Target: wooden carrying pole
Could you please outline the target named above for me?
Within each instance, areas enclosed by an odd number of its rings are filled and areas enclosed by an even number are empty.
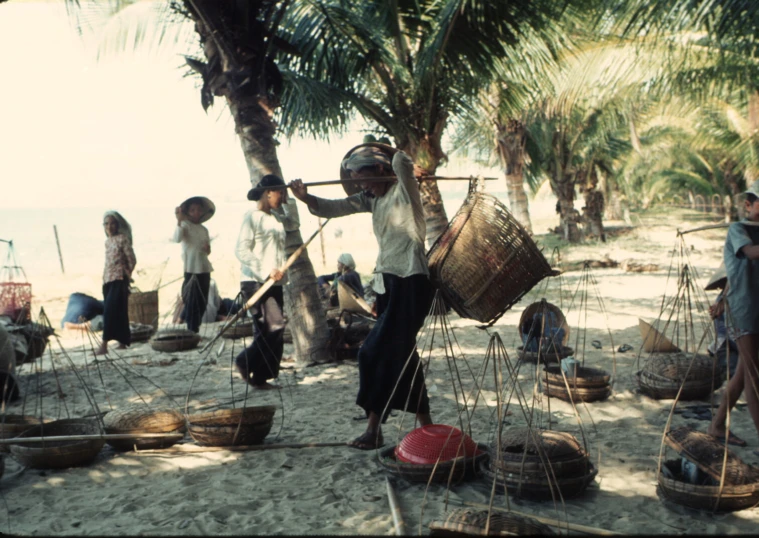
[[[678,230],[678,235],[683,235],[689,233],[707,230],[713,229],[726,228],[733,224],[732,222],[728,223],[718,223],[720,224],[707,225],[683,231]],[[755,226],[759,226],[759,222],[743,221],[737,221],[745,225]]]
[[[257,290],[225,325],[221,327],[217,335],[202,348],[201,354],[214,345],[220,336],[225,332],[239,319],[243,316],[245,312],[258,302],[263,295],[274,285],[275,281],[268,277],[262,286]],[[328,223],[330,219],[326,219],[319,227],[308,240],[292,253],[288,259],[279,270],[283,273],[292,265],[324,227]]]
[[[352,179],[336,180],[331,180],[314,182],[302,183],[306,187],[312,187],[347,184],[370,182],[385,182],[398,180],[396,176],[386,176],[382,177],[372,177]],[[449,180],[454,181],[471,180],[473,177],[454,177],[432,176],[423,176],[416,179],[419,181],[429,181],[427,180],[444,181]],[[289,185],[276,185],[278,186],[264,187],[268,190],[279,190],[289,188]],[[487,177],[481,179],[492,181],[498,178]]]
[[[64,263],[63,264],[62,254],[60,246],[58,234],[56,225],[53,225],[56,243],[62,272],[62,274],[65,274]]]
[[[91,434],[37,437],[31,437],[23,438],[19,437],[13,438],[0,439],[0,445],[23,444],[29,443],[40,444],[53,442],[70,441],[94,440],[103,439],[107,440],[142,439],[152,438],[169,439],[182,439],[186,435],[183,433],[129,433],[127,434]]]
[[[394,524],[395,530],[397,536],[406,536],[406,531],[405,526],[400,509],[399,503],[396,494],[388,477],[386,476],[387,493],[391,511]]]

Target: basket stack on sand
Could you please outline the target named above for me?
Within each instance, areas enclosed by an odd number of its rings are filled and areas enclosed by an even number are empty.
[[[570,328],[562,311],[555,304],[542,300],[531,304],[523,311],[519,321],[519,331],[520,341],[525,342],[532,339],[539,344],[537,350],[526,350],[524,345],[517,347],[518,357],[524,361],[535,363],[539,360],[544,363],[555,363],[574,354],[574,350],[566,345],[569,339]],[[560,345],[553,339],[542,335],[543,330],[549,332],[556,329],[561,329],[563,333]],[[538,326],[525,330],[537,317],[541,320]],[[554,322],[542,321],[548,319]]]
[[[130,329],[131,339],[132,343],[143,342],[148,341],[155,331],[152,325],[132,322],[130,322]]]
[[[485,445],[477,445],[470,437],[454,427],[441,424],[434,424],[418,428],[408,433],[399,444],[382,450],[380,454],[380,464],[390,473],[412,482],[428,483],[432,476],[432,482],[441,483],[456,483],[476,477],[479,463],[488,457]]]
[[[19,463],[25,466],[37,469],[55,469],[66,468],[86,464],[94,460],[105,444],[105,439],[69,440],[55,440],[56,437],[87,435],[101,435],[102,431],[97,421],[91,419],[76,418],[72,419],[63,419],[40,424],[29,429],[22,433],[17,437],[19,441],[9,446],[11,454]],[[23,439],[31,437],[50,437],[51,441],[24,443]]]
[[[8,439],[12,438],[44,422],[37,417],[25,415],[9,415],[0,415],[0,439]],[[9,445],[0,444],[0,453],[6,453],[10,452]]]
[[[162,352],[174,352],[188,350],[196,348],[201,339],[200,335],[189,330],[185,329],[165,329],[157,331],[150,341],[150,345],[154,350]]]
[[[130,295],[128,305],[128,317],[131,322],[150,325],[156,330],[158,326],[159,306],[158,290],[145,292],[141,292],[137,290],[130,290]]]
[[[491,512],[488,518],[488,510],[479,510],[471,508],[461,508],[450,511],[443,521],[434,521],[429,524],[430,536],[528,536],[536,535],[545,536],[556,535],[552,528],[531,518],[504,512]]]
[[[593,480],[597,473],[587,454],[575,437],[568,433],[519,427],[511,429],[502,435],[500,450],[495,441],[489,447],[490,459],[481,465],[483,475],[491,486],[494,481],[500,492],[505,490],[516,497],[536,500],[559,499],[559,491],[564,499],[580,495]]]
[[[726,458],[724,443],[704,433],[695,431],[686,427],[681,427],[667,433],[664,441],[684,458],[663,461],[658,477],[658,493],[669,501],[695,509],[726,512],[743,510],[759,505],[759,469],[746,464],[728,449]],[[724,467],[724,484],[720,486]]]
[[[192,438],[199,444],[203,446],[236,446],[261,444],[272,428],[276,406],[258,406],[229,409],[225,409],[204,413],[192,414],[187,417],[188,430]]]
[[[576,402],[592,402],[606,399],[611,394],[610,375],[605,371],[600,369],[578,366],[573,367],[568,373],[563,371],[561,367],[553,365],[544,367],[543,390],[545,394],[567,401]]]
[[[107,412],[103,419],[106,434],[134,434],[134,438],[122,439],[109,439],[107,443],[117,450],[168,448],[182,439],[183,435],[169,438],[140,438],[139,434],[149,433],[161,434],[168,433],[183,434],[186,430],[186,424],[184,416],[179,410],[170,407],[152,408],[144,405],[133,405]]]
[[[723,379],[714,359],[704,355],[680,352],[661,352],[650,354],[641,371],[636,374],[641,392],[655,399],[675,399],[682,385],[680,400],[696,400],[706,398],[722,384]]]
[[[253,337],[253,320],[242,320],[244,321],[239,321],[230,326],[221,336],[228,339],[249,338]]]

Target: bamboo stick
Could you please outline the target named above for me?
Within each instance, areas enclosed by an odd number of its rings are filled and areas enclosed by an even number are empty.
[[[56,225],[53,225],[56,243],[60,262],[62,273],[63,274],[65,274],[64,264],[63,262],[59,239]]]
[[[186,435],[183,433],[125,433],[121,434],[101,434],[95,435],[91,434],[58,436],[34,437],[19,437],[0,439],[0,445],[6,445],[24,443],[29,443],[40,444],[52,442],[70,441],[93,440],[105,439],[106,440],[129,439],[163,438],[170,439],[182,439]]]
[[[335,185],[360,183],[369,182],[385,182],[398,180],[396,176],[383,176],[381,177],[368,177],[364,178],[331,180],[303,183],[303,187],[313,187]],[[434,176],[423,176],[416,179],[419,181],[426,181],[430,180],[441,181],[456,181],[471,180],[473,177],[456,177]],[[278,185],[264,188],[267,190],[280,190],[289,188],[289,185]],[[498,178],[490,177],[486,177],[481,179],[489,181],[496,180]]]
[[[729,226],[734,223],[731,222],[727,223],[721,223],[703,226],[683,231],[678,230],[678,235],[684,235],[684,234],[712,229],[725,228],[729,227]],[[743,225],[759,226],[759,222],[744,221],[740,221]]]
[[[387,493],[396,534],[398,536],[406,536],[406,531],[399,504],[396,494],[388,477],[386,476]]]
[[[202,348],[201,354],[206,352],[221,336],[225,332],[238,320],[242,317],[247,310],[257,303],[260,299],[275,283],[269,276],[257,292],[253,294],[231,319],[226,322],[219,330],[218,334]],[[330,219],[326,219],[319,227],[311,236],[311,237],[292,253],[288,259],[279,270],[283,273],[291,266],[320,232]]]
[[[492,507],[492,510],[505,513],[511,513],[522,516],[531,518],[550,526],[594,535],[608,536],[623,535],[621,533],[593,527],[565,522],[552,518],[548,518],[528,513],[496,507]],[[458,500],[454,499],[449,499],[449,503],[486,510],[490,508],[489,506],[484,504]]]
[[[186,454],[227,451],[243,452],[252,451],[259,451],[283,449],[291,449],[314,448],[350,446],[345,442],[328,442],[318,443],[288,443],[272,444],[250,445],[243,445],[223,447],[207,447],[189,444],[176,446],[169,449],[150,449],[137,451],[141,454],[149,455],[150,454],[178,454],[182,453]]]

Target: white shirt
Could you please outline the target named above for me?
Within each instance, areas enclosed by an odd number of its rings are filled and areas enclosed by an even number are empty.
[[[182,257],[184,264],[184,272],[197,274],[202,273],[209,273],[214,270],[205,251],[205,246],[211,243],[208,230],[202,225],[183,220],[176,228],[172,239],[174,242],[182,244]]]
[[[241,281],[253,280],[262,283],[266,281],[272,271],[281,267],[286,262],[285,244],[286,232],[296,230],[300,224],[294,198],[289,198],[287,203],[278,209],[272,209],[270,215],[255,208],[245,213],[238,237],[235,254],[241,264]],[[274,285],[281,285],[287,282],[287,276]]]

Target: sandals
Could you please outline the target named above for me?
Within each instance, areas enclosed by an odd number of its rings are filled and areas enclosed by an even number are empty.
[[[624,344],[620,346],[617,351],[621,353],[624,353],[633,349],[633,347],[628,344]]]
[[[730,432],[728,439],[728,444],[731,445],[741,447],[747,447],[747,442]],[[725,442],[725,435],[717,435],[709,434],[714,438],[723,443]]]
[[[372,433],[367,431],[349,443],[347,445],[360,450],[371,450],[380,448],[385,445],[381,434]]]

